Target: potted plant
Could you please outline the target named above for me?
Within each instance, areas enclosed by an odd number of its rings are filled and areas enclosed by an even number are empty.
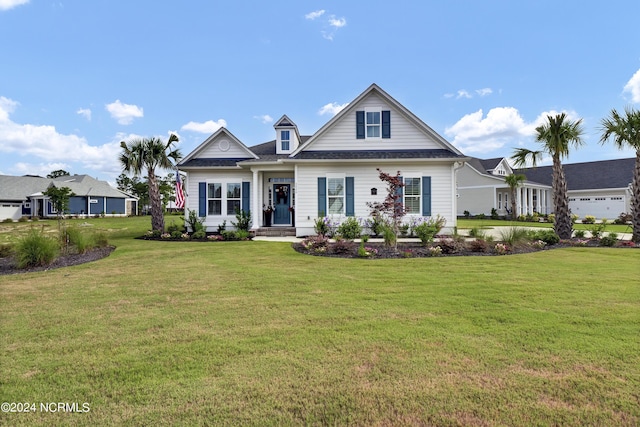
[[[272,214],[274,210],[274,208],[270,205],[263,205],[263,223],[265,227],[269,227],[271,226]]]

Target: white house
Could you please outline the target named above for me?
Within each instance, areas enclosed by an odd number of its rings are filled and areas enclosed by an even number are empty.
[[[182,160],[177,167],[187,175],[185,209],[197,211],[208,231],[213,232],[226,220],[228,227],[235,218],[236,208],[252,212],[253,229],[259,233],[267,228],[285,227],[298,236],[314,235],[314,220],[325,215],[339,221],[349,216],[365,218],[371,214],[367,202],[383,201],[387,187],[379,178],[377,168],[394,175],[399,170],[405,183],[403,198],[409,216],[422,217],[443,216],[446,220],[445,230],[451,231],[456,225],[456,172],[468,158],[377,85],[373,84],[311,136],[301,136],[294,122],[285,114],[275,124],[275,140],[249,147],[224,128],[219,129]],[[262,214],[270,206],[273,213]]]
[[[594,216],[599,219],[615,219],[622,213],[631,213],[631,186],[635,162],[635,158],[618,159],[588,162],[564,164],[563,168],[568,189],[569,205],[571,212],[583,218],[587,215]],[[524,174],[528,179],[545,184],[550,186],[552,181],[552,166],[547,166],[516,170],[516,173]]]
[[[499,216],[510,216],[512,205],[509,186],[505,183],[505,177],[514,173],[522,173],[512,169],[506,158],[483,159],[471,158],[458,173],[458,209],[457,213],[460,217],[466,211],[473,215],[484,214],[489,216],[494,208]],[[548,214],[553,211],[552,190],[550,183],[540,183],[532,179],[527,179],[516,190],[516,216],[535,213]]]

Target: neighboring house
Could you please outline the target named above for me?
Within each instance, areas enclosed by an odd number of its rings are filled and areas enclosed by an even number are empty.
[[[136,214],[137,198],[112,187],[106,182],[97,180],[87,175],[62,176],[54,179],[31,176],[12,176],[0,175],[0,220],[8,218],[16,220],[23,216],[36,217],[55,217],[56,214],[48,197],[43,195],[50,185],[58,187],[68,187],[75,195],[70,197],[68,214],[93,216],[102,214],[120,216]]]
[[[327,215],[338,222],[350,216],[366,218],[371,214],[367,202],[382,201],[386,195],[386,184],[380,180],[377,168],[393,175],[400,171],[405,184],[403,198],[409,217],[422,218],[440,215],[446,219],[446,230],[452,231],[456,224],[455,174],[468,158],[374,83],[311,136],[301,136],[294,122],[284,114],[275,124],[276,138],[269,142],[249,147],[224,128],[219,129],[180,162],[178,168],[187,173],[185,209],[197,211],[208,231],[212,232],[225,222],[230,227],[235,218],[235,209],[252,212],[252,229],[260,232],[265,227],[289,227],[297,236],[314,235],[314,220]]]
[[[484,214],[489,216],[494,208],[499,216],[511,216],[512,203],[509,186],[505,183],[505,177],[514,173],[521,173],[512,169],[506,158],[480,159],[472,157],[458,173],[458,204],[457,215],[462,216],[466,211],[473,215]],[[534,213],[547,214],[552,212],[552,200],[551,185],[544,183],[540,183],[533,179],[527,179],[516,191],[516,215],[525,215]]]
[[[631,213],[631,187],[635,158],[620,159],[568,164],[563,165],[568,191],[570,211],[583,219],[587,214],[599,218],[615,219],[622,213]],[[530,180],[551,186],[552,178],[552,166],[545,166],[518,170],[515,172],[523,174]]]

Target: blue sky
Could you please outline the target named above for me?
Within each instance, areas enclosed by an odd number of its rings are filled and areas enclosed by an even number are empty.
[[[637,28],[640,4],[637,0],[600,2],[566,0],[478,1],[261,1],[33,0],[0,0],[0,174],[46,174],[59,168],[113,182],[121,172],[117,159],[120,141],[138,137],[179,135],[182,152],[187,154],[223,125],[249,147],[275,138],[273,122],[285,114],[297,124],[301,134],[310,135],[374,82],[468,155],[484,158],[511,156],[514,147],[536,148],[532,132],[548,113],[563,111],[584,121],[586,145],[571,155],[567,163],[633,156],[632,152],[598,144],[600,120],[613,108],[640,107],[640,39]]]

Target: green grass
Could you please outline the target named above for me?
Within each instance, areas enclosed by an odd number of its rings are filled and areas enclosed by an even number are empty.
[[[500,257],[461,257],[389,260],[341,259],[306,256],[294,252],[286,242],[171,242],[132,240],[149,228],[149,219],[111,220],[95,219],[92,228],[110,233],[110,241],[118,246],[111,256],[98,262],[52,271],[0,277],[0,396],[7,402],[89,402],[91,412],[76,414],[54,413],[0,414],[1,425],[523,425],[637,425],[640,421],[640,287],[640,251],[630,249],[574,248]]]

